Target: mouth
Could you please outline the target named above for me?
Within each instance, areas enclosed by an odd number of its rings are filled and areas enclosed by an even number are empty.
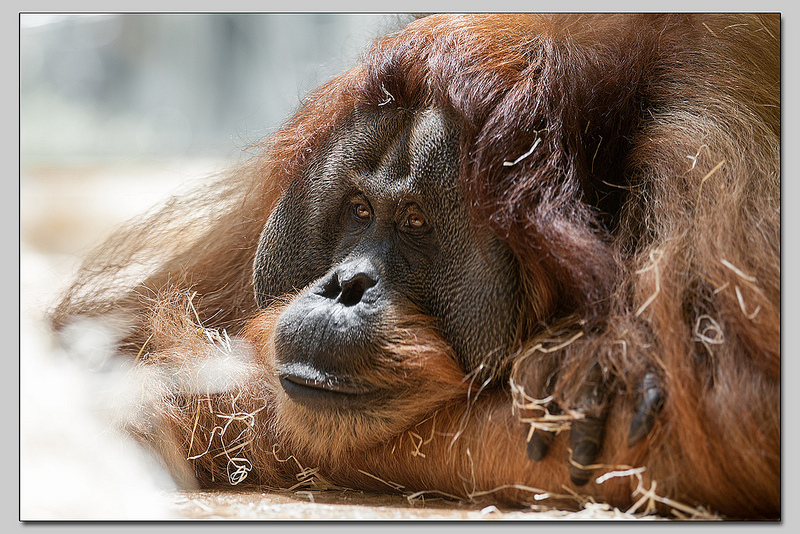
[[[369,388],[342,377],[329,375],[309,366],[301,364],[289,364],[277,369],[281,385],[288,396],[297,403],[317,407],[325,406],[341,408],[357,408],[372,402],[380,395],[380,391],[373,388]]]

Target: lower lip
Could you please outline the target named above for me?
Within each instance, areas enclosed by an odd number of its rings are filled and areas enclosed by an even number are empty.
[[[324,406],[347,409],[360,407],[369,404],[378,397],[379,392],[355,392],[331,389],[306,385],[300,380],[293,380],[287,376],[281,376],[280,381],[284,390],[291,399],[300,404],[317,407]]]

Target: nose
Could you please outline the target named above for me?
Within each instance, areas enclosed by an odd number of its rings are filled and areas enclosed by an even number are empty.
[[[318,294],[348,307],[359,304],[367,291],[378,283],[379,277],[378,271],[374,264],[368,259],[359,259],[340,265],[335,269],[321,282]]]

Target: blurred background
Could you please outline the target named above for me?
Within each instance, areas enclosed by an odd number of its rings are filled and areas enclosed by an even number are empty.
[[[26,14],[21,15],[21,133],[23,161],[26,167],[45,163],[57,165],[104,161],[121,158],[186,157],[230,157],[241,141],[268,133],[295,108],[305,93],[355,64],[368,41],[407,22],[411,17],[399,15],[314,14],[154,14],[68,15]]]

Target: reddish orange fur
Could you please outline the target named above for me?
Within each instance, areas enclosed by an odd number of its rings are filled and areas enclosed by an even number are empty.
[[[256,348],[243,379],[228,392],[177,392],[157,406],[158,419],[133,430],[151,441],[178,447],[201,486],[228,485],[231,447],[251,466],[243,483],[291,488],[301,467],[316,468],[328,481],[344,486],[384,491],[399,483],[408,492],[428,490],[513,503],[532,503],[535,491],[509,487],[521,485],[560,495],[574,491],[624,508],[635,502],[636,477],[628,476],[576,488],[569,482],[566,432],[559,435],[543,463],[529,461],[525,451],[530,419],[543,413],[521,405],[551,395],[570,414],[581,387],[596,363],[613,395],[598,475],[619,468],[644,466],[645,488],[657,481],[657,494],[735,517],[779,517],[781,512],[780,459],[780,19],[778,15],[431,16],[375,43],[360,66],[319,88],[252,161],[220,181],[215,192],[170,205],[100,250],[55,314],[56,325],[76,314],[126,313],[132,326],[121,348],[154,365],[190,366],[199,352],[195,317],[185,309],[191,291],[201,325],[244,336]],[[385,382],[408,380],[408,397],[383,429],[367,429],[350,420],[347,435],[337,431],[337,421],[313,420],[287,403],[272,371],[271,332],[279,309],[257,312],[250,290],[253,258],[260,230],[284,187],[301,173],[308,156],[357,104],[382,104],[389,94],[397,107],[440,106],[462,119],[462,176],[475,224],[486,225],[511,247],[521,264],[528,310],[509,376],[515,388],[483,390],[455,367],[449,350],[426,317],[397,312],[395,336],[386,334],[386,364],[375,378]],[[643,374],[654,370],[662,378],[667,403],[648,438],[631,448],[625,443]],[[610,232],[603,231],[598,214],[579,199],[595,186],[610,196],[624,188],[632,200],[620,208]],[[139,283],[121,283],[123,268],[138,262],[153,264]],[[186,230],[200,208],[211,208],[217,218]],[[515,166],[503,166],[530,148],[539,135],[541,148]],[[220,437],[220,414],[255,414],[232,422]],[[555,498],[543,502],[563,505],[570,500]]]

